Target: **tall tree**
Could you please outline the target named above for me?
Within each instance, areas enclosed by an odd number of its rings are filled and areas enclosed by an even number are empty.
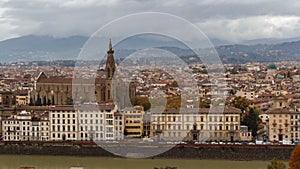
[[[130,99],[133,106],[139,105],[137,106],[143,106],[145,111],[148,111],[146,110],[150,109],[151,105],[149,100],[148,97],[135,96]]]
[[[230,106],[235,107],[241,109],[242,112],[247,111],[248,111],[250,103],[250,101],[243,97],[239,97],[241,96],[237,97],[236,97],[230,102]]]
[[[35,106],[41,106],[42,105],[40,95],[38,93],[37,100],[35,103]]]
[[[47,105],[47,101],[46,96],[43,97],[43,101],[42,105],[45,106]]]
[[[288,169],[300,169],[300,145],[299,145],[295,147],[291,154],[289,162],[289,166],[290,168]]]
[[[252,108],[250,108],[249,113],[246,114],[241,123],[242,124],[248,126],[249,129],[252,130],[252,135],[254,138],[257,134],[257,132],[258,126],[261,121],[260,117],[259,119],[259,114],[257,110]]]
[[[67,97],[66,102],[67,105],[73,105],[73,99],[71,97]]]
[[[275,157],[270,163],[269,165],[268,163],[267,169],[286,169],[286,168],[285,164],[281,161],[276,159]]]

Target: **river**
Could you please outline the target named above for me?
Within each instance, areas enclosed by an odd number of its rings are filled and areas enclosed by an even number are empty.
[[[34,167],[37,169],[69,169],[72,167],[81,167],[84,169],[152,169],[155,167],[159,168],[169,166],[173,167],[177,167],[177,169],[266,169],[269,162],[267,161],[238,161],[216,160],[197,160],[175,159],[136,159],[114,158],[92,157],[51,156],[17,155],[0,155],[0,169],[17,169],[22,166]]]

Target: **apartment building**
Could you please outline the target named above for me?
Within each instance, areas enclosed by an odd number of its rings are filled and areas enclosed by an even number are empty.
[[[293,110],[295,111],[291,111],[290,116],[290,133],[291,141],[299,141],[300,139],[300,112],[297,110]]]
[[[40,114],[33,114],[24,110],[15,115],[13,115],[7,118],[3,119],[2,120],[2,126],[3,140],[6,141],[36,141],[49,140],[49,125],[48,112],[47,112]]]
[[[196,139],[192,139],[195,141],[231,141],[240,140],[240,118],[241,110],[236,108],[230,107],[225,107],[219,106],[212,108],[199,108],[201,109],[192,108],[182,109],[182,113],[171,113],[153,112],[151,119],[151,137],[154,137],[159,140],[181,141],[183,138],[187,137],[189,132],[192,130],[199,130],[199,133]]]
[[[137,138],[142,137],[143,131],[143,123],[144,111],[142,106],[136,106],[133,108],[125,108],[120,112],[123,114],[124,118],[124,134],[126,137]]]
[[[281,141],[285,140],[286,141],[290,141],[291,139],[291,132],[290,134],[291,128],[291,112],[289,108],[276,108],[274,109],[268,110],[267,114],[269,115],[269,128],[268,126],[269,132],[269,140],[272,141]]]
[[[117,107],[114,104],[111,103],[107,104],[84,104],[77,107],[78,114],[79,128],[79,134],[78,139],[81,140],[97,141],[110,140],[115,140],[115,135],[114,130],[116,127],[119,131],[120,128],[118,124],[114,123],[114,115],[117,111]],[[119,122],[123,118],[119,119],[118,117],[117,121]],[[118,126],[115,127],[114,124]]]
[[[49,109],[50,129],[50,140],[56,141],[65,140],[77,140],[78,138],[78,121],[77,112],[73,106],[51,106]]]
[[[124,116],[118,111],[114,113],[114,128],[115,134],[114,132],[115,140],[123,140],[124,138]]]

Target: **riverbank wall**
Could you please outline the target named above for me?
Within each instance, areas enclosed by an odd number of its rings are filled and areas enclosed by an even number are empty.
[[[290,155],[295,146],[277,145],[211,145],[178,145],[165,152],[150,158],[159,158],[182,159],[199,159],[232,160],[271,160],[274,158],[287,161],[290,157]],[[5,155],[11,154],[16,155],[51,155],[74,156],[88,156],[111,157],[123,157],[114,154],[108,151],[97,145],[65,145],[49,144],[45,145],[29,144],[2,144],[0,147],[0,154]],[[148,146],[146,147],[142,147],[143,151],[153,151],[160,148],[159,146],[154,147]],[[112,146],[118,146],[117,144]]]

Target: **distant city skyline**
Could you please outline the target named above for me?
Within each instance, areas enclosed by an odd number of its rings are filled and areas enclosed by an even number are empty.
[[[151,11],[169,13],[186,19],[196,25],[211,39],[215,39],[237,43],[248,40],[268,38],[291,38],[300,36],[300,11],[299,13],[300,2],[295,0],[287,2],[269,0],[257,1],[250,0],[240,1],[235,0],[227,1],[218,1],[208,0],[196,2],[184,1],[185,0],[166,1],[162,2],[157,0],[153,1],[140,1],[136,0],[124,1],[117,0],[109,1],[87,0],[89,1],[80,0],[76,1],[68,0],[62,2],[58,0],[37,0],[33,1],[11,0],[0,0],[0,24],[1,30],[0,37],[0,41],[7,39],[28,35],[47,35],[57,37],[67,37],[77,35],[89,36],[102,26],[120,17],[130,14],[140,12],[149,12]]]

